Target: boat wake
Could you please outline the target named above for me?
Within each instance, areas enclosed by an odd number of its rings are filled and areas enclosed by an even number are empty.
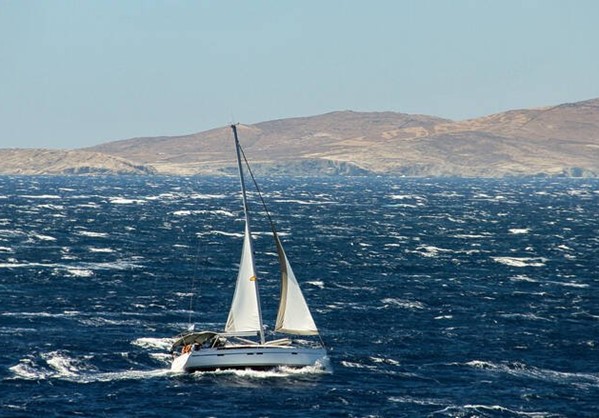
[[[84,356],[81,358],[75,358],[63,351],[51,351],[53,352],[43,353],[38,358],[32,356],[21,359],[19,363],[9,368],[14,376],[8,379],[19,380],[31,380],[35,381],[48,380],[59,380],[83,384],[123,380],[138,380],[165,376],[174,374],[167,368],[163,369],[141,370],[129,370],[109,372],[104,372],[100,371],[89,362],[93,356]]]
[[[13,375],[5,380],[49,381],[56,380],[84,384],[128,380],[138,380],[179,376],[191,376],[195,379],[211,376],[235,376],[247,379],[262,379],[324,374],[331,373],[330,363],[325,365],[320,364],[298,368],[279,367],[272,370],[261,371],[248,369],[244,370],[221,370],[205,372],[196,372],[192,374],[170,370],[170,368],[163,368],[144,370],[129,370],[105,372],[101,371],[89,362],[93,356],[84,356],[80,358],[76,358],[63,351],[52,351],[35,357],[31,356],[21,359],[19,363],[9,368]],[[171,357],[164,353],[157,360],[168,365]],[[159,355],[149,355],[154,358]],[[139,339],[143,340],[154,340],[152,339]]]
[[[320,375],[333,373],[330,364],[325,365],[317,364],[316,365],[306,366],[299,368],[291,368],[282,366],[269,370],[262,370],[242,369],[238,370],[234,369],[229,369],[203,372],[197,371],[191,375],[195,378],[202,378],[208,376],[235,376],[247,379],[259,379],[282,378],[297,376]]]

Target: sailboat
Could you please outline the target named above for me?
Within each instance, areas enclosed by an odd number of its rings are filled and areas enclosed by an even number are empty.
[[[268,210],[264,207],[272,230],[281,271],[281,293],[275,327],[275,333],[293,336],[303,336],[302,340],[294,340],[287,336],[270,340],[266,339],[260,302],[259,283],[256,272],[250,222],[250,217],[241,155],[247,165],[247,160],[240,145],[236,125],[231,125],[234,138],[245,220],[244,235],[240,262],[235,289],[227,321],[223,331],[190,331],[177,336],[171,348],[173,358],[171,370],[188,372],[233,369],[253,369],[261,370],[282,367],[299,368],[310,366],[325,368],[328,361],[327,353],[313,318],[285,252]],[[248,164],[248,169],[263,204],[265,204],[252,172]],[[316,337],[317,341],[308,340]]]

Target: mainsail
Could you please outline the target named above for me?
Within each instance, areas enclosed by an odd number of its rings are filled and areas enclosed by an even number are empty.
[[[227,322],[225,328],[225,332],[256,331],[261,331],[261,326],[260,309],[258,301],[258,293],[249,226],[246,224],[244,241],[236,286]]]
[[[240,154],[240,147],[238,139],[236,125],[231,125],[234,135],[242,194],[242,199],[245,218],[245,223],[244,240],[241,259],[235,291],[225,330],[226,332],[257,331],[260,335],[260,340],[264,344],[264,334],[258,286],[254,262],[249,214],[244,177]]]
[[[317,335],[318,331],[306,302],[282,245],[280,240],[273,227],[273,231],[281,268],[281,296],[275,329],[276,331],[290,334],[307,335]]]

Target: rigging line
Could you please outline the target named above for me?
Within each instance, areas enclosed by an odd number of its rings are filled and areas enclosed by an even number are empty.
[[[245,163],[251,178],[253,182],[261,202],[263,206],[270,224],[275,239],[277,239],[278,235],[276,231],[275,225],[273,220],[267,207],[259,186],[258,185],[243,149],[239,143],[239,148],[243,157]]]
[[[274,222],[267,207],[263,197],[259,186],[253,174],[251,167],[241,146],[241,144],[238,144],[240,151],[257,192],[261,202],[264,208],[272,230],[274,238],[277,242],[278,238],[278,234],[277,234]],[[326,349],[325,343],[319,331],[317,334],[322,347]]]
[[[197,243],[195,261],[194,270],[192,276],[192,280],[189,305],[188,330],[191,330],[194,312],[193,308],[194,306],[194,301],[196,290],[196,281],[199,277],[199,272],[200,256],[202,244],[202,239],[196,235],[197,239]],[[202,266],[205,266],[205,263],[202,263]]]
[[[188,330],[191,330],[194,310],[193,309],[194,299],[196,288],[195,283],[198,276],[199,266],[200,253],[202,240],[198,238],[198,242],[196,252],[194,272],[192,276],[192,283],[190,295],[189,307]]]

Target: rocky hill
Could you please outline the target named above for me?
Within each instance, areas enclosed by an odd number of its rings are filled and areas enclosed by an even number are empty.
[[[75,150],[17,149],[0,149],[0,174],[40,175],[45,174],[55,175],[76,174],[153,174],[157,172],[154,168],[140,164],[133,163],[122,158],[95,152]]]
[[[576,176],[599,177],[599,99],[535,109],[514,110],[465,121],[453,121],[432,116],[385,112],[336,112],[310,117],[292,118],[239,126],[238,131],[246,154],[256,171],[266,171],[271,174],[304,175],[352,175],[381,174],[385,175],[491,177],[519,175]],[[137,138],[105,143],[88,149],[98,160],[98,165],[83,164],[68,152],[63,152],[64,162],[52,165],[38,164],[35,173],[78,172],[106,167],[108,171],[134,170],[144,173],[153,172],[176,175],[233,173],[235,169],[235,156],[230,128],[223,127],[195,134],[171,137]],[[13,165],[7,165],[6,157],[0,162],[0,172],[26,172],[27,161],[15,157]]]
[[[337,112],[311,117],[286,119],[240,126],[239,133],[247,155],[258,169],[267,170],[271,173],[298,174],[379,174],[425,176],[482,176],[493,177],[514,175],[599,176],[599,99],[537,109],[514,110],[474,119],[456,122],[430,116],[385,112],[381,113]],[[175,174],[220,173],[234,169],[234,155],[230,130],[225,127],[191,135],[174,137],[140,138],[103,144],[92,149],[150,165],[162,173]]]

